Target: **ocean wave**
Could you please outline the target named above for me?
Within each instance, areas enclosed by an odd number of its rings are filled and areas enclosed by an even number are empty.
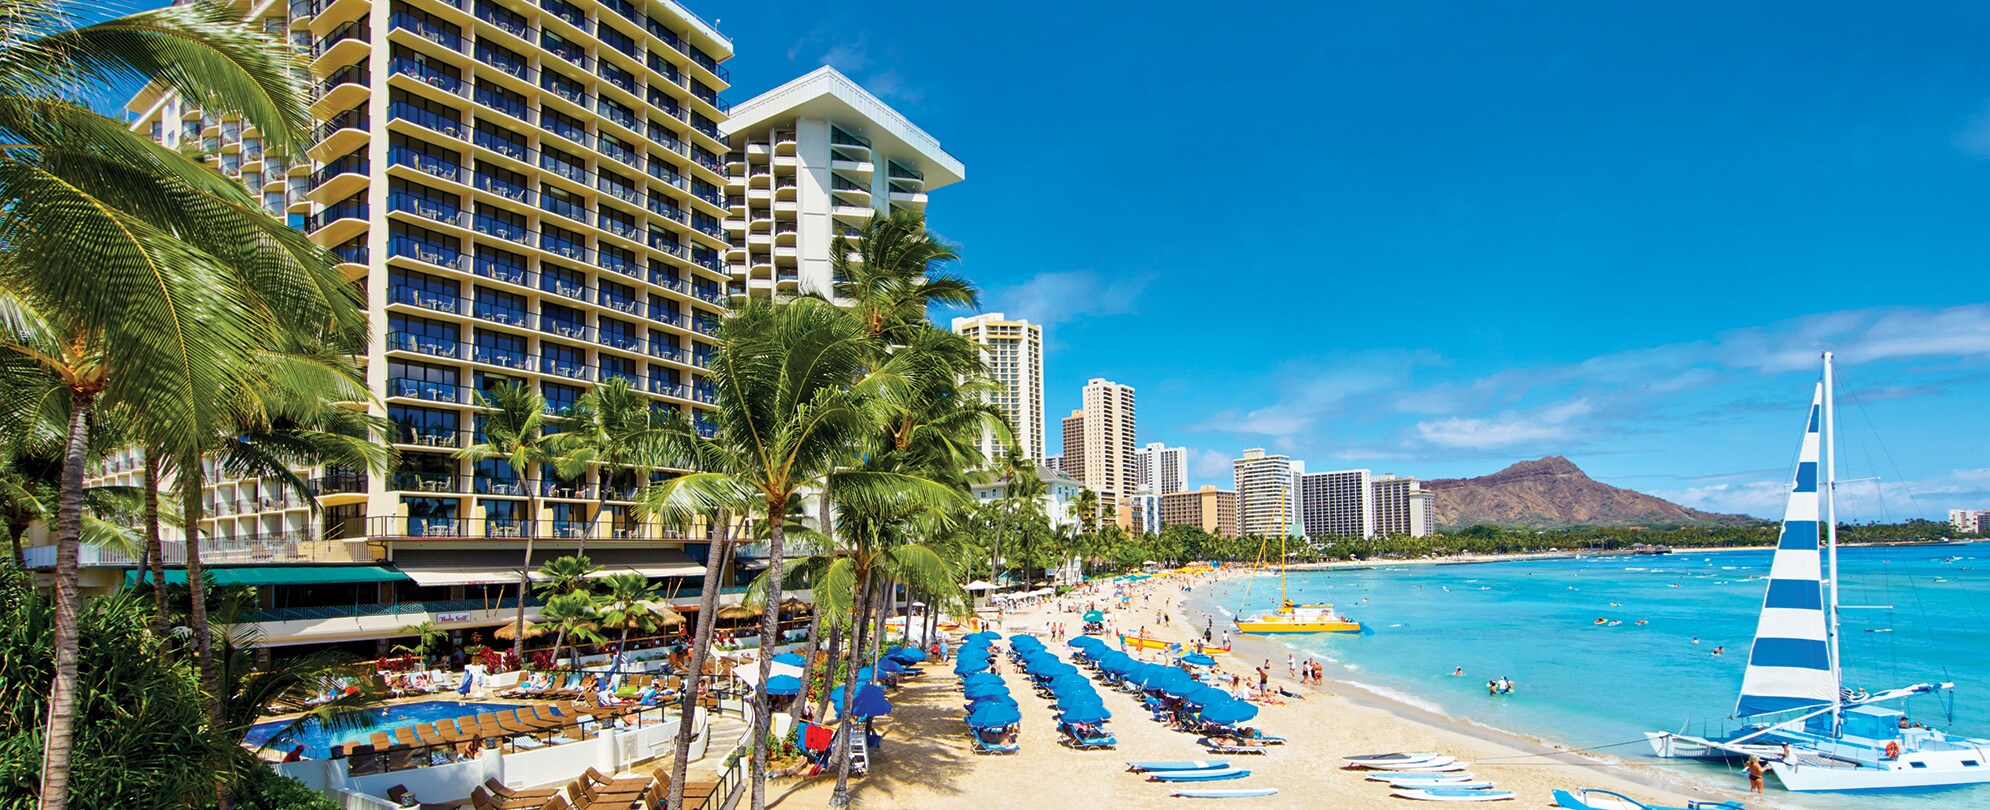
[[[1399,690],[1358,681],[1347,681],[1349,685],[1363,690],[1392,701],[1442,715],[1446,714],[1444,708],[1439,704]]]

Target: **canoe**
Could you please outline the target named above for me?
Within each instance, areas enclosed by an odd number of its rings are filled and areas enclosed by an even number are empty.
[[[1430,769],[1444,767],[1456,763],[1455,757],[1447,756],[1439,756],[1432,759],[1392,761],[1370,761],[1356,764],[1360,767],[1378,770],[1397,770]]]
[[[1384,772],[1372,774],[1366,777],[1366,781],[1383,782],[1393,782],[1419,779],[1434,782],[1446,782],[1473,781],[1477,778],[1473,774],[1464,772],[1436,773],[1427,773],[1423,774],[1396,772]]]
[[[1185,798],[1238,798],[1271,796],[1278,793],[1278,788],[1245,788],[1241,789],[1180,789],[1173,791],[1170,795],[1174,797]]]
[[[1219,781],[1248,777],[1252,771],[1229,768],[1220,770],[1177,771],[1151,773],[1147,781],[1176,782]]]
[[[1138,761],[1128,762],[1129,770],[1137,772],[1168,771],[1189,771],[1222,769],[1230,767],[1229,762],[1225,760],[1197,760],[1195,761]]]
[[[1170,795],[1174,797],[1187,798],[1238,798],[1272,796],[1278,793],[1278,788],[1246,788],[1242,789],[1180,789],[1173,791]]]
[[[1430,752],[1408,753],[1391,753],[1356,755],[1344,757],[1344,761],[1352,765],[1363,766],[1372,762],[1398,762],[1428,760],[1439,758],[1442,754]]]
[[[1478,781],[1439,783],[1432,783],[1417,781],[1393,782],[1388,785],[1392,788],[1414,790],[1441,789],[1476,790],[1485,790],[1495,787],[1495,783],[1491,781]]]
[[[1413,790],[1396,790],[1391,795],[1396,797],[1424,801],[1455,802],[1481,802],[1511,800],[1517,795],[1510,791],[1488,790],[1465,790],[1438,788],[1428,788]]]

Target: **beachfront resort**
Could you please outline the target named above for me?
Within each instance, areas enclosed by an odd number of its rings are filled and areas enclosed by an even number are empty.
[[[1124,384],[1196,364],[1200,346],[1129,351],[1165,329],[1224,328],[1219,289],[1124,271],[1111,280],[1003,250],[1063,227],[1082,159],[1023,170],[1024,134],[1006,92],[972,92],[988,61],[947,81],[839,21],[891,14],[739,8],[731,25],[676,0],[339,0],[196,2],[108,10],[63,1],[17,5],[0,48],[0,197],[0,519],[12,548],[0,572],[0,805],[41,810],[171,808],[347,810],[731,810],[735,808],[1140,808],[1212,803],[1264,808],[1551,802],[1569,810],[1905,807],[1839,793],[1939,787],[1978,801],[1990,767],[1967,694],[1976,628],[1915,629],[1906,613],[1964,615],[1983,519],[1853,521],[1837,466],[1834,355],[1804,344],[1776,355],[1824,358],[1794,469],[1758,486],[1682,488],[1678,498],[1769,492],[1747,515],[1703,511],[1594,481],[1547,443],[1592,440],[1580,418],[1646,409],[1585,388],[1575,400],[1470,417],[1439,410],[1520,373],[1389,397],[1394,381],[1453,364],[1419,351],[1376,353],[1400,369],[1281,366],[1277,380],[1248,382],[1233,353],[1186,379]],[[1546,457],[1478,478],[1426,479],[1377,469],[1467,463],[1523,449]],[[1387,443],[1307,444],[1324,423],[1409,419]],[[1074,256],[1198,254],[1184,232],[1099,251],[1100,221]],[[1111,321],[1188,288],[1191,314],[1130,330]],[[1220,452],[1143,439],[1178,430],[1240,449]],[[1787,448],[1728,439],[1754,470]],[[1958,343],[1933,341],[1888,357],[1924,360]],[[1078,401],[1052,433],[1053,388]],[[1115,332],[1108,362],[1086,353],[1104,329]],[[1649,683],[1635,701],[1595,684]],[[976,192],[960,150],[991,176]],[[1689,482],[1712,460],[1673,461]],[[1700,365],[1672,375],[1712,389]]]

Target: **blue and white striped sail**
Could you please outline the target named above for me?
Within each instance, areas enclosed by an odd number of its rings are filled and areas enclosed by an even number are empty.
[[[1751,654],[1736,708],[1737,717],[1828,706],[1839,699],[1838,675],[1830,658],[1819,539],[1820,519],[1820,431],[1823,385],[1816,387]]]

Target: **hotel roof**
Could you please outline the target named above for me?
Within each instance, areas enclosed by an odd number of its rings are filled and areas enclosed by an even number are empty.
[[[733,107],[729,119],[720,125],[725,135],[752,131],[793,118],[823,118],[850,132],[870,140],[873,147],[902,160],[916,156],[928,190],[964,180],[964,164],[943,149],[938,140],[833,67],[824,66]]]

